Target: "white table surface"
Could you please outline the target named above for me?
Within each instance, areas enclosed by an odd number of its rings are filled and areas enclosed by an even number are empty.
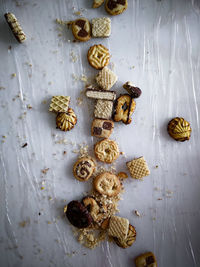
[[[144,251],[153,251],[156,255],[159,267],[185,267],[200,266],[200,233],[199,229],[200,219],[200,126],[199,122],[200,92],[200,1],[191,0],[129,0],[129,8],[121,15],[112,18],[112,33],[109,39],[93,39],[85,43],[70,43],[74,38],[67,28],[62,27],[62,36],[58,37],[59,31],[54,19],[71,20],[77,18],[73,13],[83,8],[82,15],[88,18],[107,16],[103,6],[96,10],[91,8],[91,1],[81,0],[48,0],[18,1],[0,0],[0,171],[0,267],[12,266],[35,267],[44,266],[119,267],[134,266],[133,258]],[[117,140],[121,151],[125,152],[126,157],[121,156],[116,163],[118,171],[126,170],[125,162],[134,157],[145,156],[152,174],[140,182],[129,178],[124,184],[125,192],[119,206],[121,216],[127,217],[137,230],[137,239],[133,246],[125,250],[106,242],[94,250],[85,249],[75,240],[68,221],[61,216],[64,204],[74,199],[81,199],[84,192],[91,188],[91,181],[82,183],[74,179],[72,173],[72,166],[77,156],[72,151],[85,142],[91,151],[96,140],[90,136],[93,103],[84,97],[82,106],[78,106],[76,100],[84,86],[83,81],[75,81],[73,74],[79,77],[83,74],[89,77],[93,76],[98,72],[89,66],[86,57],[88,48],[95,43],[101,43],[107,47],[112,55],[111,63],[119,78],[114,88],[119,93],[123,92],[122,83],[130,80],[144,92],[138,100],[132,124],[128,126],[120,123],[116,124],[112,139]],[[72,131],[66,133],[55,129],[55,115],[48,112],[49,101],[52,95],[71,95],[71,106],[78,115],[78,123]],[[179,143],[169,137],[166,130],[167,122],[175,116],[185,117],[191,124],[193,133],[189,142]],[[3,17],[5,12],[13,12],[19,20],[27,36],[27,41],[23,44],[17,44]],[[68,144],[59,144],[55,142],[66,138]],[[71,52],[79,58],[74,63],[71,58]],[[132,212],[137,209],[143,216],[138,217]],[[45,168],[50,168],[46,175],[40,171]],[[28,109],[26,105],[31,105],[33,109]],[[25,142],[29,146],[21,148]],[[16,77],[11,77],[12,73],[16,73]],[[68,154],[63,155],[64,149]]]

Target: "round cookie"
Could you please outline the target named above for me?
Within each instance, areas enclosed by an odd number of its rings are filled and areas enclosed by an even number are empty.
[[[119,149],[117,144],[115,141],[108,139],[103,139],[96,143],[94,147],[94,151],[95,155],[97,158],[99,160],[106,163],[111,163],[116,160],[119,156]]]
[[[118,15],[125,11],[127,8],[128,4],[127,0],[106,0],[105,7],[106,11],[111,15]]]
[[[96,69],[99,70],[103,69],[103,68],[109,64],[110,54],[109,55],[109,50],[104,46],[100,44],[96,45],[93,45],[93,46],[89,48],[87,56],[89,64]]]
[[[124,249],[129,247],[135,242],[136,238],[136,232],[135,227],[130,224],[129,223],[129,228],[127,236],[128,237],[124,240],[119,239],[115,237],[113,238],[115,242],[119,247],[124,248]]]
[[[173,118],[168,124],[167,130],[169,134],[174,140],[178,141],[183,142],[190,139],[191,133],[192,130],[189,122],[188,122],[183,118],[175,117],[177,118]]]
[[[125,124],[130,124],[132,120],[131,117],[135,109],[136,103],[133,98],[129,95],[127,94],[123,94],[125,95],[119,95],[121,96],[117,98],[115,103],[114,108],[113,120],[116,122],[122,121]]]
[[[88,41],[91,37],[91,28],[89,20],[85,18],[80,18],[72,22],[72,32],[75,38],[76,39],[83,42]]]
[[[80,202],[78,201],[71,201],[67,206],[67,208],[66,215],[71,224],[78,228],[85,228],[89,226],[92,222],[92,217],[85,206]]]
[[[121,189],[121,184],[119,179],[116,175],[109,172],[105,172],[95,177],[95,178],[93,182],[94,189],[98,192],[103,195],[105,195],[109,196],[109,197],[118,195]]]
[[[67,112],[66,113],[64,112],[58,113],[56,118],[56,122],[57,128],[58,128],[63,131],[69,131],[75,126],[77,122],[77,118],[75,113],[74,113],[73,109],[69,108]]]
[[[86,181],[91,177],[95,170],[96,164],[93,158],[89,157],[83,157],[79,159],[78,159],[74,165],[73,167],[73,171],[74,177],[80,181]]]

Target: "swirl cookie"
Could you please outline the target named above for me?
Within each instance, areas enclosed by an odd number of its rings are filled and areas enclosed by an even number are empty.
[[[121,184],[119,178],[115,175],[109,172],[105,172],[101,174],[97,176],[96,176],[93,182],[94,189],[98,192],[103,195],[105,195],[109,196],[109,197],[118,195],[120,192],[121,188]]]
[[[103,139],[95,144],[94,150],[96,158],[101,161],[107,163],[111,163],[116,160],[119,156],[119,149],[117,144],[115,141],[108,139]]]
[[[172,119],[168,124],[168,125],[167,129],[169,134],[174,140],[178,141],[183,142],[190,139],[191,133],[192,130],[189,122],[188,122],[183,118],[175,117],[177,118]]]
[[[88,60],[88,61],[91,66],[98,70],[100,70],[102,69],[109,64],[110,54],[109,55],[109,50],[104,46],[100,44],[99,45],[95,45],[89,48],[87,56]]]
[[[80,18],[72,22],[72,32],[75,38],[76,39],[83,42],[88,41],[91,37],[91,28],[89,20],[85,18]]]
[[[74,113],[73,109],[69,108],[67,112],[63,112],[59,113],[58,114],[56,118],[56,122],[57,128],[58,128],[63,131],[70,131],[75,126],[77,122],[77,118],[75,113]]]
[[[130,124],[132,120],[131,117],[131,116],[135,109],[136,104],[134,100],[130,95],[126,94],[124,94],[117,98],[117,99],[114,106],[114,111],[113,120],[117,122],[121,121],[125,124]]]
[[[127,0],[106,0],[105,7],[106,11],[111,15],[118,15],[125,11],[126,10],[128,5]]]
[[[95,170],[96,166],[96,164],[94,160],[90,157],[83,157],[79,159],[78,159],[74,165],[73,167],[73,171],[74,177],[80,181],[86,181],[91,177]]]
[[[114,240],[117,245],[122,248],[124,248],[124,249],[129,247],[135,242],[136,238],[136,232],[135,227],[130,224],[129,223],[129,227],[127,237],[124,239],[120,239],[116,237],[114,237]]]

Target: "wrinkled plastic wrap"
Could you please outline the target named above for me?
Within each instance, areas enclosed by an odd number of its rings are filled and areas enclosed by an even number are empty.
[[[76,12],[80,11],[82,15],[90,19],[107,15],[103,7],[95,10],[91,8],[92,1],[50,0],[11,1],[1,0],[0,11],[0,164],[0,267],[13,266],[82,266],[117,267],[134,266],[134,256],[147,251],[153,251],[157,258],[158,266],[166,267],[170,266],[183,267],[200,266],[200,254],[199,247],[200,233],[199,229],[200,219],[200,127],[199,120],[200,96],[200,1],[190,0],[129,0],[128,9],[121,15],[112,17],[112,35],[106,39],[93,39],[85,43],[72,43],[73,36],[66,26],[56,24],[54,19],[71,20],[79,17]],[[81,246],[74,237],[68,222],[63,216],[63,206],[71,200],[82,198],[84,193],[91,189],[91,181],[84,183],[75,180],[72,174],[72,166],[77,157],[76,150],[84,143],[88,146],[91,156],[96,139],[91,137],[90,130],[92,118],[93,102],[88,100],[80,93],[84,88],[85,75],[89,79],[97,73],[87,62],[87,53],[89,46],[100,43],[108,48],[112,56],[110,65],[118,76],[118,82],[113,88],[119,94],[125,92],[121,85],[129,80],[142,89],[142,96],[136,100],[136,107],[131,125],[116,123],[112,138],[118,142],[121,151],[125,153],[116,162],[117,171],[127,171],[125,162],[135,157],[144,156],[152,173],[141,182],[130,178],[124,182],[125,191],[119,204],[120,215],[127,218],[136,227],[137,241],[129,248],[124,250],[109,242],[103,242],[93,251]],[[71,105],[78,117],[78,123],[72,131],[66,133],[56,129],[55,115],[48,111],[51,95],[71,95]],[[170,138],[166,130],[168,121],[175,116],[183,117],[191,123],[192,133],[190,141],[179,143]],[[9,29],[3,16],[4,12],[13,12],[19,20],[28,40],[23,44],[18,44]],[[135,209],[140,213],[140,218],[134,214]]]

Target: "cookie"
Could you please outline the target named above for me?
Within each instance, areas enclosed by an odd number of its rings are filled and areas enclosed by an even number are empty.
[[[109,50],[104,46],[100,44],[96,45],[93,45],[93,46],[89,48],[87,56],[88,61],[91,66],[98,70],[100,70],[102,69],[109,64],[110,57]]]
[[[91,28],[89,20],[85,18],[80,18],[72,22],[72,32],[75,38],[76,39],[83,42],[88,41],[91,37]]]
[[[108,231],[108,235],[114,237],[115,237],[121,240],[125,240],[127,237],[128,232],[129,228],[129,221],[128,219],[117,216],[112,216],[110,219]]]
[[[116,175],[109,172],[104,172],[95,177],[93,183],[94,189],[98,192],[103,195],[106,195],[110,197],[118,195],[121,189],[121,184],[119,179]]]
[[[115,242],[119,247],[124,248],[124,249],[129,247],[135,242],[136,238],[136,232],[135,227],[130,224],[129,223],[129,227],[127,235],[128,236],[124,239],[120,239],[116,237],[113,238]]]
[[[140,97],[140,96],[142,92],[140,88],[136,87],[133,86],[131,82],[126,82],[123,86],[123,88],[132,96],[130,97],[136,98]]]
[[[67,208],[66,215],[68,219],[72,225],[78,228],[85,228],[89,226],[93,222],[92,217],[85,206],[80,202],[78,201],[71,201],[67,206]]]
[[[8,13],[4,14],[6,20],[9,26],[12,31],[12,32],[19,43],[23,43],[26,39],[26,36],[22,29],[22,28],[19,22],[13,13]]]
[[[117,144],[115,141],[108,139],[104,139],[102,140],[101,140],[95,144],[94,149],[95,155],[97,159],[103,162],[107,163],[111,163],[115,161],[119,156],[119,149]]]
[[[108,68],[106,67],[105,67],[97,74],[96,79],[97,84],[102,88],[102,89],[107,90],[111,89],[115,83],[116,83],[118,78],[115,73]]]
[[[131,161],[126,163],[127,166],[129,170],[131,177],[136,179],[140,179],[144,177],[149,175],[150,173],[150,171],[146,162],[144,158],[145,157],[142,157],[134,159]]]
[[[188,122],[183,118],[175,117],[177,118],[173,118],[168,124],[167,130],[169,135],[175,140],[178,141],[183,142],[190,139],[191,133],[192,130],[189,122]]]
[[[135,109],[136,104],[134,100],[130,95],[126,94],[122,95],[119,95],[121,96],[117,98],[115,103],[114,108],[113,120],[116,122],[122,121],[125,124],[130,124],[132,120],[131,117]]]
[[[157,264],[155,256],[152,252],[148,252],[143,254],[135,258],[135,263],[136,267],[157,267]]]
[[[77,160],[73,167],[73,171],[74,177],[80,181],[86,181],[92,176],[94,172],[96,167],[96,163],[94,159],[90,157],[82,157]]]
[[[114,91],[101,90],[97,90],[89,88],[87,89],[86,90],[86,96],[89,98],[95,99],[110,100],[112,101],[116,99],[116,92]]]
[[[106,0],[105,7],[106,11],[111,15],[118,15],[125,11],[127,8],[128,4],[127,0]]]
[[[101,6],[104,2],[104,0],[93,0],[93,6],[91,7],[96,8],[97,8]]]
[[[113,121],[109,120],[99,119],[94,119],[92,123],[91,134],[93,136],[100,138],[109,138],[113,130],[114,126],[114,125]]]
[[[56,122],[57,128],[58,128],[63,131],[71,131],[69,130],[73,129],[77,122],[77,118],[75,113],[74,113],[73,109],[69,108],[67,112],[63,113],[65,112],[58,113],[56,118]]]
[[[101,17],[103,18],[98,18],[92,19],[92,36],[96,38],[105,38],[110,36],[111,32],[111,22],[110,18],[106,17]]]
[[[70,101],[70,96],[53,96],[51,100],[51,101],[49,109],[50,112],[58,113],[59,112],[67,112],[68,110],[69,105]]]
[[[110,119],[112,116],[113,106],[113,102],[108,100],[97,100],[95,105],[94,112],[94,116],[95,118]]]
[[[94,198],[90,196],[86,196],[88,197],[84,197],[82,200],[82,202],[86,208],[87,208],[93,219],[94,220],[98,217],[99,211],[100,210],[99,206]]]

